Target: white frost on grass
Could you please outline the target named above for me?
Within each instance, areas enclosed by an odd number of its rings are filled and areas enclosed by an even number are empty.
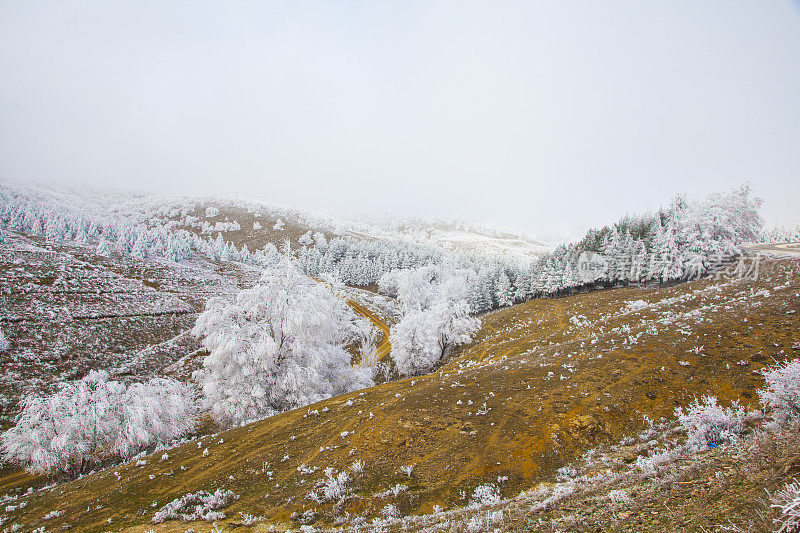
[[[240,496],[227,489],[218,489],[214,492],[204,491],[187,494],[170,502],[157,511],[153,517],[152,523],[161,523],[168,520],[194,521],[198,520],[213,521],[224,519],[226,515],[218,510],[225,507]]]
[[[786,485],[771,497],[770,507],[778,510],[779,516],[772,520],[777,527],[776,533],[786,533],[800,530],[800,484],[796,479]]]

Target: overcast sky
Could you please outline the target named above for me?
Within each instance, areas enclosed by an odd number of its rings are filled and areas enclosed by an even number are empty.
[[[769,222],[794,223],[800,215],[800,3],[787,0],[516,2],[307,1],[259,2],[50,2],[0,1],[0,176],[20,180],[90,184],[155,192],[244,196],[327,212],[362,212],[457,217],[523,229],[538,235],[574,233],[610,222],[626,212],[658,207],[679,192],[695,197],[748,180],[765,202],[763,213]]]

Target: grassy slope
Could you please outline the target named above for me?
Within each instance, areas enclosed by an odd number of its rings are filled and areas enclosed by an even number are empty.
[[[149,529],[147,522],[157,507],[188,492],[225,486],[242,497],[227,509],[226,527],[233,527],[240,512],[269,517],[274,522],[289,525],[291,512],[316,509],[321,523],[346,513],[376,515],[386,503],[397,503],[403,513],[429,512],[435,503],[446,508],[463,505],[461,491],[469,494],[476,485],[508,476],[502,492],[507,497],[553,476],[554,471],[596,445],[615,442],[641,428],[643,417],[670,417],[675,405],[686,405],[692,398],[712,391],[725,403],[735,399],[754,406],[762,380],[754,371],[784,358],[797,356],[800,277],[796,261],[778,260],[763,264],[759,281],[724,282],[705,280],[666,289],[627,288],[531,302],[489,314],[477,339],[437,372],[329,400],[170,450],[168,460],[162,461],[158,452],[143,466],[128,465],[95,474],[32,495],[24,509],[9,513],[16,523],[53,528],[65,524],[96,531],[122,528]],[[337,507],[316,504],[305,497],[328,465],[340,471],[357,458],[365,462],[365,474],[351,485],[356,495]],[[0,479],[0,494],[17,487],[48,482],[10,471]],[[410,486],[399,498],[374,496],[397,482]],[[626,302],[641,299],[653,304],[640,311],[626,313]],[[188,525],[170,522],[154,529],[183,531]],[[416,465],[411,478],[397,471],[408,463]],[[41,521],[50,510],[66,511],[60,518]],[[304,476],[296,468],[302,464],[320,469]],[[476,414],[485,401],[488,413]],[[206,531],[208,524],[192,525]]]

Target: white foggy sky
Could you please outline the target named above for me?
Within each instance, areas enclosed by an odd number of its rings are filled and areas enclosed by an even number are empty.
[[[800,4],[796,1],[719,1],[387,2],[47,2],[2,0],[0,8],[0,176],[17,180],[88,184],[165,193],[239,195],[327,212],[357,212],[458,217],[522,229],[541,235],[571,233],[611,222],[626,212],[659,207],[680,191],[695,197],[748,180],[765,204],[762,212],[770,223],[794,224],[800,214]]]

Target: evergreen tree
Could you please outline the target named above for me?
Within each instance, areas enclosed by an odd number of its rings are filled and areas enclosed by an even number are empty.
[[[512,287],[506,272],[501,270],[497,278],[495,285],[495,296],[499,306],[502,307],[506,307],[513,304],[513,296]]]
[[[105,238],[101,236],[100,240],[98,243],[96,250],[96,254],[107,257],[111,255],[110,247],[108,242]]]

